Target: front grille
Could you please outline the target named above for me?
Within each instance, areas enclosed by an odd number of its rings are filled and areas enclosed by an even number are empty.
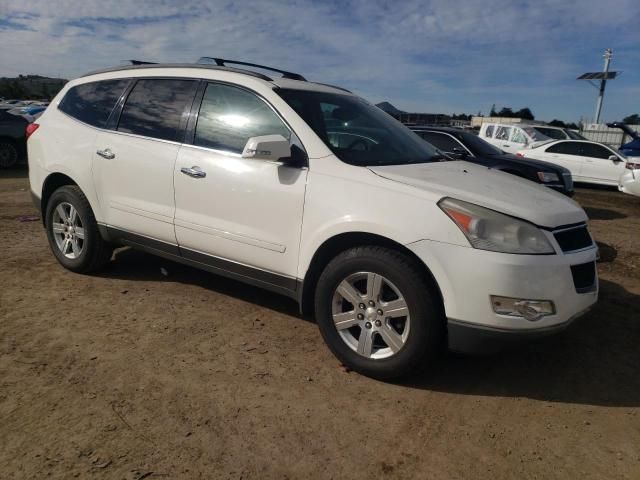
[[[596,275],[596,266],[595,262],[591,262],[583,264],[570,266],[574,284],[577,293],[584,293],[592,291],[595,289]]]
[[[593,246],[593,241],[587,229],[586,225],[581,225],[576,227],[560,231],[554,232],[554,236],[563,252],[569,252],[584,249]]]
[[[566,172],[568,173],[563,173],[563,182],[566,190],[569,191],[573,191],[573,180],[571,174],[572,173]]]

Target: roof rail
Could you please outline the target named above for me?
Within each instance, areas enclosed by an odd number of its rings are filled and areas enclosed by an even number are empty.
[[[257,64],[245,62],[205,56],[200,58],[197,63],[201,64],[212,61],[219,66],[226,66],[227,64],[247,66],[266,70],[276,72],[282,74],[282,78],[303,81],[307,81],[303,76],[299,74],[278,69],[275,68]]]
[[[125,62],[129,62],[130,65],[142,65],[153,64],[157,64],[157,62],[151,62],[139,60],[131,59],[127,59],[129,60],[124,60]]]
[[[80,78],[97,74],[120,71],[154,68],[194,68],[232,72],[250,76],[268,81],[272,81],[271,78],[261,73],[249,70],[230,67],[221,67],[216,65],[198,64],[191,63],[187,64],[182,63],[174,64],[141,63],[141,64],[116,66],[88,72],[80,76]]]

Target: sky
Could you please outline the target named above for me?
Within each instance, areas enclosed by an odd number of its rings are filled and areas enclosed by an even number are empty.
[[[258,0],[215,1],[169,0],[0,0],[0,76],[31,74],[71,78],[92,70],[115,65],[132,58],[160,62],[195,62],[201,55],[229,58],[273,66],[303,74],[307,79],[344,86],[375,103],[387,100],[404,111],[438,113],[489,113],[492,105],[517,109],[530,106],[537,119],[575,121],[593,119],[597,90],[587,82],[575,80],[582,72],[602,70],[604,48],[613,48],[612,70],[623,71],[619,78],[607,84],[602,120],[612,121],[640,111],[640,0],[533,0],[412,0],[296,1]]]

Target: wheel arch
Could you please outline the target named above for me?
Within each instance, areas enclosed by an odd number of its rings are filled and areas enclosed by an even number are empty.
[[[55,172],[48,175],[45,179],[43,183],[40,202],[42,215],[41,215],[43,224],[46,224],[46,211],[49,199],[56,190],[62,186],[71,185],[79,186],[77,182],[73,180],[70,176],[60,172]]]
[[[315,252],[308,267],[300,287],[298,297],[301,313],[306,316],[312,316],[314,309],[314,293],[319,278],[325,266],[338,254],[351,248],[362,246],[377,246],[384,247],[401,252],[415,262],[427,283],[432,289],[438,300],[438,305],[444,316],[444,302],[441,290],[433,274],[426,264],[413,252],[403,245],[389,238],[376,234],[365,232],[345,232],[333,236],[324,241]]]

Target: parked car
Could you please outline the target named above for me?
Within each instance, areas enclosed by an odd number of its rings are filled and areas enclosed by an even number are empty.
[[[314,312],[321,334],[336,357],[349,368],[377,378],[397,377],[427,363],[446,342],[454,350],[488,349],[494,341],[534,338],[564,329],[597,301],[596,247],[586,227],[587,215],[573,200],[517,178],[466,162],[441,161],[442,154],[380,109],[344,89],[306,81],[301,75],[274,69],[283,79],[229,66],[246,64],[217,59],[217,65],[152,65],[122,66],[89,74],[67,83],[37,122],[28,126],[29,178],[34,202],[41,210],[49,244],[56,259],[70,271],[89,273],[109,263],[114,245],[127,245],[290,296],[300,303],[302,312]],[[335,143],[336,134],[364,135],[370,138]]]
[[[520,150],[516,155],[520,157],[539,159],[565,167],[570,171],[574,182],[580,182],[605,185],[617,186],[620,178],[625,169],[626,157],[606,145],[595,142],[576,140],[563,140],[550,142],[530,149]]]
[[[544,135],[552,139],[563,140],[563,139],[584,140],[588,140],[579,133],[573,130],[567,128],[551,126],[547,125],[531,125],[531,128]]]
[[[534,126],[528,125],[504,124],[487,122],[482,124],[479,133],[479,137],[502,150],[512,153],[523,148],[528,148],[552,140],[551,138],[538,131]]]
[[[20,162],[25,160],[26,156],[25,129],[29,122],[25,117],[9,113],[9,111],[0,109],[0,168],[7,168],[12,167]]]
[[[636,131],[630,128],[629,126],[622,122],[613,122],[606,125],[611,128],[618,128],[622,130],[626,135],[630,136],[632,140],[622,145],[619,150],[622,154],[628,157],[640,157],[640,134]]]
[[[634,158],[628,158],[625,167],[626,167],[624,172],[619,179],[618,189],[622,192],[637,196],[640,196],[640,157],[636,157]]]
[[[550,163],[537,160],[525,160],[504,152],[496,147],[483,140],[476,135],[459,129],[447,127],[417,127],[410,127],[414,132],[431,144],[451,157],[505,172],[527,179],[571,196],[574,192],[571,174],[566,168]]]

